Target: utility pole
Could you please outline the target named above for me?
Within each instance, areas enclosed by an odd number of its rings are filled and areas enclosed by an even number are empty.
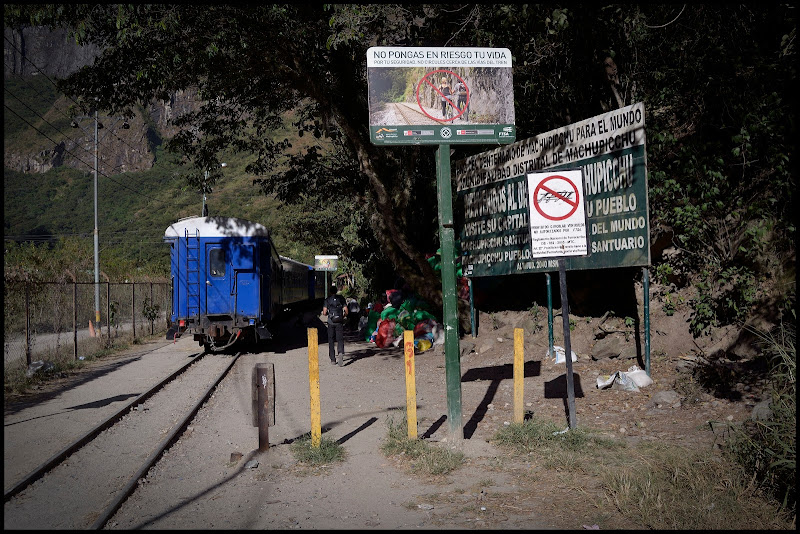
[[[209,176],[209,172],[207,169],[204,176],[205,176],[202,189],[203,194],[202,217],[208,217],[208,209],[206,201],[207,184]],[[225,168],[227,165],[227,163],[223,162],[220,163],[220,167]]]
[[[72,121],[71,125],[74,129],[79,127],[78,120],[89,118],[93,119],[94,125],[94,157],[93,174],[94,220],[94,229],[93,233],[94,249],[94,254],[95,316],[95,324],[99,333],[100,321],[100,309],[99,260],[99,236],[98,213],[98,130],[104,127],[99,121],[98,110],[95,108],[93,116],[83,116],[77,117]],[[127,130],[129,126],[126,120],[122,127]],[[117,117],[118,120],[123,117]]]
[[[94,229],[93,233],[94,247],[94,271],[95,293],[95,325],[98,333],[100,326],[100,298],[99,275],[99,240],[98,217],[98,133],[99,127],[98,112],[95,108],[94,117]]]

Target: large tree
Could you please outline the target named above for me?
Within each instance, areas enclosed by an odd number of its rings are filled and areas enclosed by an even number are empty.
[[[220,152],[234,150],[250,155],[249,169],[266,191],[287,202],[304,202],[310,207],[339,202],[352,207],[369,223],[374,239],[397,273],[434,305],[441,305],[441,286],[425,255],[438,249],[434,154],[430,147],[375,147],[369,140],[365,50],[374,45],[508,47],[513,53],[516,126],[521,139],[625,105],[644,101],[648,114],[648,159],[651,194],[651,228],[666,228],[680,252],[664,265],[703,284],[697,303],[696,331],[715,323],[739,320],[753,304],[752,281],[772,265],[773,273],[794,265],[793,170],[795,28],[793,6],[741,6],[472,4],[141,5],[78,4],[66,5],[5,6],[6,24],[66,25],[79,42],[97,44],[103,52],[96,62],[65,79],[61,88],[90,105],[119,114],[154,98],[167,100],[180,91],[195,91],[201,106],[176,118],[178,132],[170,142],[196,168],[190,179],[199,184],[206,169],[216,169]],[[318,140],[299,152],[289,150],[289,141],[273,137],[289,113],[297,129]],[[461,147],[457,158],[484,150],[480,147]]]

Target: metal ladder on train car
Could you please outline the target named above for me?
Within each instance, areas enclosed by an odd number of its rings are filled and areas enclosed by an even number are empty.
[[[195,231],[195,236],[190,236],[188,228],[185,230],[186,246],[186,274],[187,280],[186,284],[187,290],[187,318],[195,318],[199,316],[200,310],[200,270],[199,266],[200,262],[199,229]]]

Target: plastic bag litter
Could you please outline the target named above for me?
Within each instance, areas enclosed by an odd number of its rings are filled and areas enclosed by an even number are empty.
[[[648,386],[653,383],[652,379],[645,372],[635,365],[629,368],[627,372],[618,371],[611,375],[599,375],[597,378],[597,389],[604,389],[609,388],[618,389],[629,391],[639,391],[639,388]]]
[[[554,363],[565,363],[565,354],[566,352],[564,348],[560,346],[554,346],[553,351],[555,352],[555,356]],[[571,351],[572,362],[576,362],[578,358],[576,353],[573,351]],[[550,357],[550,353],[549,348],[546,353],[546,357]]]
[[[646,371],[641,369],[638,366],[634,365],[628,368],[627,376],[631,378],[636,385],[636,386],[640,388],[648,386],[652,384],[653,380],[647,375]]]
[[[617,371],[611,375],[599,375],[597,378],[597,389],[605,389],[609,388],[630,391],[639,391],[639,389],[635,382],[625,372]]]
[[[414,343],[415,345],[415,349],[419,352],[424,352],[428,350],[432,347],[432,341],[425,339],[416,339]]]

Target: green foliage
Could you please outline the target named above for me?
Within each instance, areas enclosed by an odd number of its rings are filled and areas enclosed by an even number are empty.
[[[117,320],[118,314],[118,310],[120,303],[116,301],[113,301],[108,304],[109,314],[109,324],[117,331],[120,325],[118,319]]]
[[[756,301],[758,286],[755,274],[745,266],[732,265],[724,269],[710,267],[702,272],[695,284],[697,295],[692,301],[693,312],[690,322],[690,330],[696,338],[709,332],[709,328],[730,324],[743,324]]]
[[[142,309],[142,313],[143,317],[152,323],[158,318],[160,311],[160,305],[155,303],[151,303],[149,298],[145,298]]]
[[[674,271],[671,265],[667,264],[659,264],[656,269],[656,281],[663,285],[669,285],[669,276],[673,275]]]
[[[733,429],[734,434],[727,446],[727,452],[749,472],[753,473],[770,495],[782,503],[783,510],[792,513],[796,513],[796,363],[796,331],[793,325],[780,325],[774,332],[764,333],[758,332],[760,348],[771,364],[771,385],[768,391],[769,417],[746,421],[742,427]]]
[[[266,193],[289,205],[317,210],[331,237],[324,243],[303,244],[290,253],[334,252],[354,256],[348,268],[359,269],[366,280],[388,267],[431,292],[433,272],[422,255],[437,248],[434,151],[418,147],[376,148],[368,141],[368,101],[364,56],[369,46],[504,46],[514,55],[515,122],[521,139],[617,108],[617,94],[624,104],[644,102],[647,113],[647,157],[651,225],[671,229],[678,252],[665,261],[687,283],[700,287],[692,328],[699,335],[713,325],[740,320],[757,310],[756,303],[783,302],[782,313],[794,315],[793,286],[774,283],[793,277],[795,243],[793,162],[796,133],[793,89],[796,85],[795,11],[792,5],[737,6],[651,4],[582,6],[578,9],[539,4],[474,5],[470,9],[428,4],[214,5],[200,11],[189,5],[9,5],[5,6],[6,25],[43,24],[68,27],[78,42],[98,44],[105,51],[95,64],[64,79],[59,87],[82,102],[95,102],[113,114],[130,112],[154,98],[167,99],[177,90],[196,90],[202,105],[177,118],[169,146],[186,159],[181,181],[199,188],[206,170],[213,169],[209,187],[225,180],[217,164],[230,153],[244,158],[239,169]],[[348,228],[347,209],[363,210],[368,232]],[[384,92],[399,99],[403,82],[387,78]],[[299,213],[291,227],[315,226],[314,218]],[[141,220],[122,221],[122,213],[110,213],[115,224],[140,226]],[[485,147],[463,146],[457,158],[485,151]],[[612,58],[619,69],[612,75],[606,72],[605,58]],[[143,210],[163,214],[163,206],[151,202]]]
[[[55,135],[54,129],[41,118],[46,116],[60,95],[49,81],[42,77],[30,77],[24,79],[6,76],[4,82],[6,112],[4,114],[4,143],[7,148],[10,141],[29,129],[30,125],[38,127],[50,135]],[[39,143],[46,141],[40,138]]]
[[[662,310],[664,311],[667,316],[672,316],[677,310],[678,305],[684,302],[683,297],[677,294],[673,294],[668,292],[664,296],[664,302],[662,306]]]

